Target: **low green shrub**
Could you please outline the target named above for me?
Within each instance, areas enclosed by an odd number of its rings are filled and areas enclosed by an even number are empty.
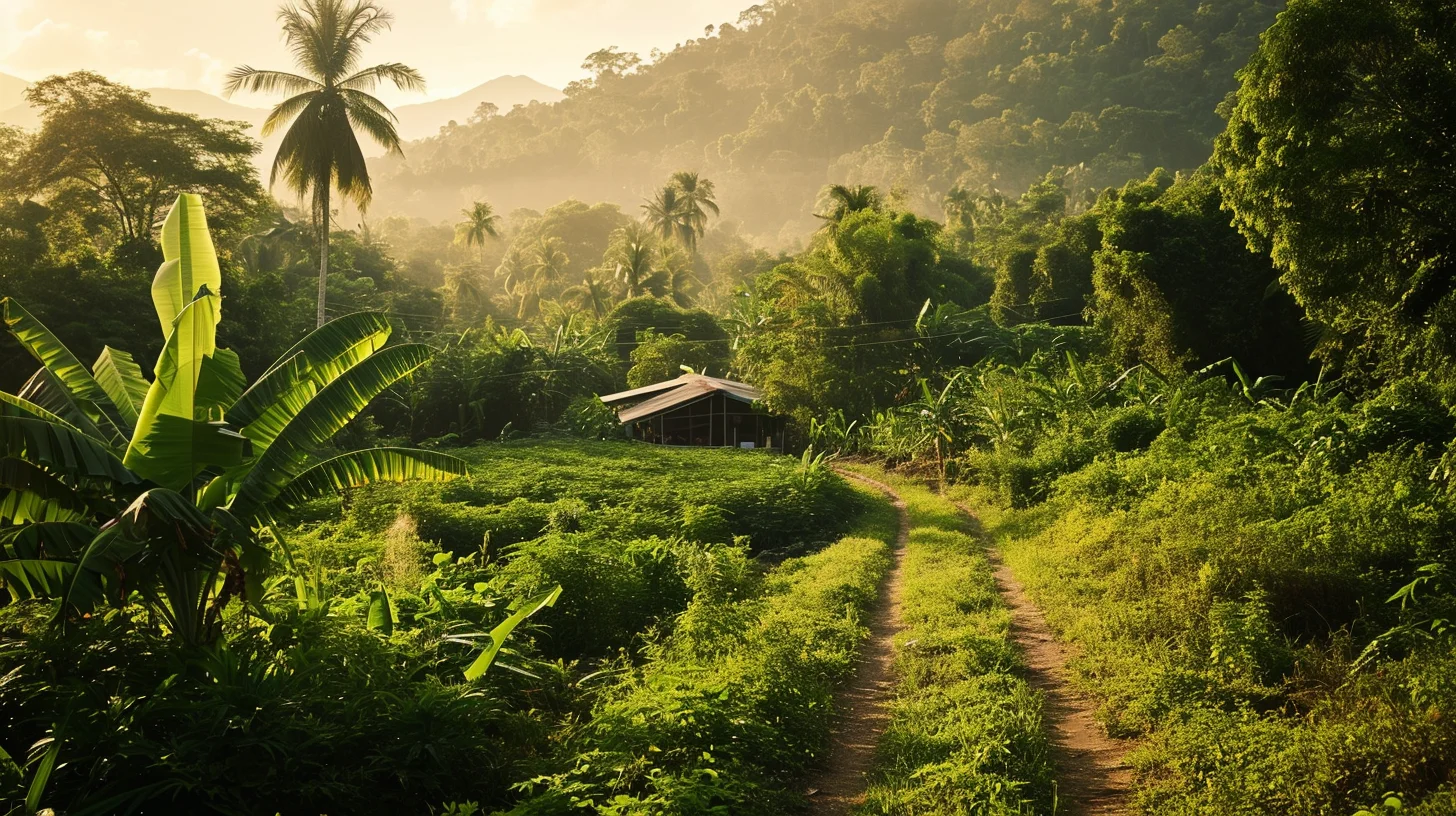
[[[45,737],[59,742],[59,763],[41,802],[59,813],[100,815],[161,810],[179,813],[322,813],[389,814],[420,811],[420,803],[470,798],[506,802],[508,787],[547,745],[542,719],[530,711],[561,691],[561,679],[539,671],[535,681],[502,671],[475,683],[464,683],[459,672],[468,659],[461,648],[437,636],[385,639],[347,618],[317,618],[283,611],[272,625],[232,632],[226,646],[202,654],[181,650],[138,610],[127,610],[64,632],[48,625],[49,610],[25,603],[0,610],[0,664],[8,668],[0,689],[0,741],[23,759],[26,747]],[[10,780],[0,792],[0,802],[24,798]]]

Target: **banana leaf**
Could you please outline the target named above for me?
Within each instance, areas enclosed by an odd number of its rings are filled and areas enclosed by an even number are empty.
[[[185,193],[178,196],[163,225],[160,238],[165,261],[157,272],[152,285],[152,297],[164,337],[170,334],[177,318],[204,287],[211,293],[220,293],[222,281],[216,254],[209,232],[202,200],[199,195]],[[213,315],[215,325],[220,316],[220,310]]]
[[[19,524],[34,522],[70,521],[84,517],[87,507],[74,490],[40,467],[19,458],[0,458],[0,522]]]
[[[367,312],[351,314],[330,322],[312,332],[287,352],[242,395],[229,410],[228,420],[239,427],[257,424],[252,435],[259,444],[265,446],[285,422],[275,418],[260,422],[284,394],[301,387],[311,386],[315,392],[383,347],[390,337],[392,329],[385,315]],[[274,428],[272,435],[263,432],[267,428]]]
[[[63,426],[68,430],[80,434],[90,436],[74,425],[40,405],[21,397],[0,391],[0,416],[12,416],[37,419]],[[100,441],[95,437],[90,437],[94,440]]]
[[[75,577],[77,565],[70,561],[39,559],[14,559],[0,561],[0,583],[15,600],[54,598],[63,596]]]
[[[465,676],[468,681],[473,681],[483,676],[493,663],[495,658],[511,633],[518,625],[545,607],[553,606],[563,590],[559,585],[552,590],[525,600],[511,616],[491,630],[488,636],[491,642],[465,671]]]
[[[222,421],[227,410],[243,392],[246,382],[237,354],[229,349],[217,348],[212,355],[202,358],[194,399],[194,419],[201,421]]]
[[[291,418],[242,479],[232,506],[233,511],[247,517],[260,513],[301,473],[311,450],[329,440],[380,393],[424,364],[433,352],[429,347],[419,344],[405,344],[384,349],[347,371],[308,400],[303,400],[298,392],[287,394],[282,400]],[[250,438],[253,425],[243,430]]]
[[[53,375],[59,385],[93,423],[102,428],[108,437],[124,436],[107,412],[116,410],[106,392],[86,368],[56,336],[12,298],[0,299],[4,320],[13,336]]]
[[[108,447],[62,423],[36,418],[0,414],[0,457],[12,457],[45,467],[48,471],[75,479],[85,477],[107,479],[124,484],[137,484],[140,480]]]
[[[242,376],[225,370],[236,367],[236,356],[216,354],[215,335],[220,299],[204,288],[197,298],[180,312],[156,365],[155,373],[124,460],[129,469],[165,488],[180,489],[207,467],[233,467],[241,462],[246,443],[241,436],[221,423],[205,421],[210,412],[209,401],[226,398],[228,391],[238,388]],[[199,400],[199,381],[205,387]]]
[[[436,452],[399,448],[377,448],[351,452],[325,461],[308,469],[289,483],[275,501],[279,506],[294,507],[318,498],[377,481],[404,481],[409,480],[444,481],[469,474],[464,461],[456,457]]]
[[[41,367],[29,378],[18,393],[19,397],[50,412],[87,435],[118,449],[124,447],[127,439],[119,428],[103,423],[99,425],[92,420],[91,413],[83,409],[57,377],[50,370]]]
[[[140,369],[130,354],[105,346],[92,368],[93,376],[108,396],[125,424],[124,430],[129,434],[134,429],[149,386]]]
[[[387,591],[381,588],[371,593],[367,614],[367,627],[387,637],[393,634],[394,622]]]
[[[47,559],[74,560],[86,549],[97,534],[97,529],[87,524],[72,522],[41,522],[7,529],[0,533],[0,558],[11,559]]]

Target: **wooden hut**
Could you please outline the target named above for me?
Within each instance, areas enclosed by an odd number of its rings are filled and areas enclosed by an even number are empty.
[[[757,404],[762,395],[759,389],[740,382],[694,374],[685,374],[675,379],[601,397],[602,403],[618,409],[618,415],[628,437],[657,444],[683,446],[761,448],[782,450],[787,419],[766,412]]]

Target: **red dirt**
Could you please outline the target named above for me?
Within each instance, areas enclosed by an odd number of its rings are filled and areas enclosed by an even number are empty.
[[[893,637],[900,629],[901,564],[910,526],[904,502],[889,486],[848,471],[839,471],[842,475],[873,486],[890,496],[899,514],[899,529],[892,556],[892,564],[881,584],[876,603],[870,612],[868,622],[869,635],[863,644],[853,680],[836,694],[836,709],[840,714],[831,738],[831,748],[824,764],[808,781],[809,813],[815,816],[842,816],[864,802],[867,774],[873,766],[876,746],[888,720],[887,706],[893,691]]]

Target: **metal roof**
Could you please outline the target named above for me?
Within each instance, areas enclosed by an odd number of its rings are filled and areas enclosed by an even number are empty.
[[[650,397],[639,404],[621,411],[618,418],[624,424],[657,414],[718,393],[742,402],[753,403],[761,399],[762,393],[759,389],[740,382],[694,374],[685,374],[676,379],[640,388],[604,396],[600,398],[606,405],[616,405],[644,397]]]

